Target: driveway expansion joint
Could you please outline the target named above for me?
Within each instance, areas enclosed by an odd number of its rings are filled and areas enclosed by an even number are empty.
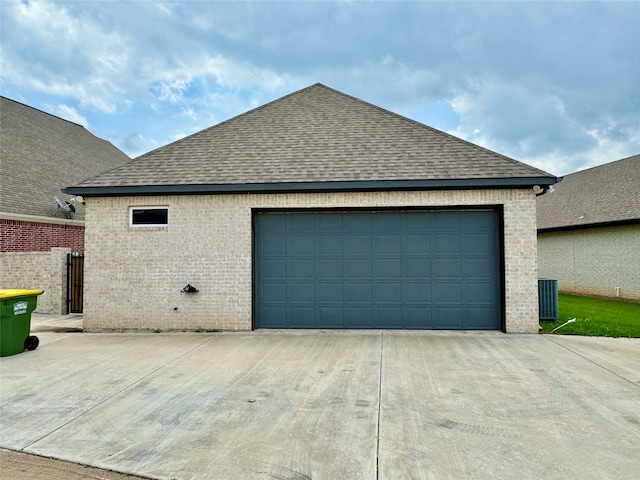
[[[381,419],[382,390],[382,380],[384,353],[384,332],[381,332],[380,343],[380,350],[379,373],[378,396],[378,410],[377,415],[376,438],[376,480],[380,478],[379,462],[380,454]]]

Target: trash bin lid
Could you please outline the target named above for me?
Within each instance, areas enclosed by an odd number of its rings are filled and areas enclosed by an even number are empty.
[[[43,293],[43,290],[37,290],[39,289],[34,290],[20,289],[2,289],[0,292],[0,299],[14,297],[30,295],[39,295]]]

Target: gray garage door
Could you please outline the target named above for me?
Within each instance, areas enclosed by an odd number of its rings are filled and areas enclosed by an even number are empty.
[[[399,329],[501,329],[498,215],[494,210],[408,211],[368,211],[257,213],[255,217],[255,276],[254,319],[256,328]]]

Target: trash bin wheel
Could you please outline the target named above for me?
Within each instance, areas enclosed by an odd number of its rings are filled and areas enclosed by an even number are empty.
[[[25,339],[24,346],[25,350],[34,350],[38,347],[39,343],[39,340],[37,336],[29,336]]]

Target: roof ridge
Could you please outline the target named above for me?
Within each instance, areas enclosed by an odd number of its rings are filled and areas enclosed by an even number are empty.
[[[0,95],[0,98],[7,100],[40,113],[50,116],[56,119],[64,121],[71,124],[82,128],[88,131],[83,125],[79,124],[45,111],[12,99],[4,96]]]
[[[565,175],[564,178],[574,175],[588,172],[592,170],[597,169],[604,167],[609,167],[613,165],[613,164],[617,164],[624,161],[628,161],[633,159],[637,157],[640,159],[640,154],[635,154],[624,158],[596,165],[574,172]]]
[[[148,155],[157,151],[177,144],[188,139],[196,137],[211,130],[222,126],[236,119],[256,112],[278,103],[296,95],[301,94],[313,88],[319,87],[338,95],[397,118],[410,123],[439,135],[445,136],[450,139],[463,142],[474,148],[481,150],[493,156],[531,169],[545,176],[554,176],[542,170],[494,151],[425,124],[387,109],[327,86],[319,82],[317,82],[309,86],[293,92],[230,118],[211,126],[163,146],[157,148],[139,156],[135,159],[146,157]]]

